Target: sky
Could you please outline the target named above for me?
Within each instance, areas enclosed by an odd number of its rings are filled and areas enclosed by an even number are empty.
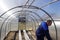
[[[53,18],[58,19],[60,20],[60,1],[59,1],[57,2],[56,2],[47,6],[47,7],[42,8],[47,11]]]
[[[43,9],[48,12],[48,13],[52,15],[52,14],[56,16],[60,17],[59,14],[60,16],[60,1],[53,3],[47,6],[42,8]],[[35,3],[35,7],[36,6],[40,7],[45,5],[50,2],[52,2],[52,0],[47,0],[49,1],[45,0],[43,1],[39,2],[41,1],[37,1],[37,3]],[[34,6],[34,3],[33,4]]]
[[[27,2],[27,0],[0,0],[0,15],[11,8],[15,7],[16,6],[24,5]],[[50,15],[54,16],[54,17],[57,16],[57,17],[60,17],[60,1],[56,2],[45,7],[41,8],[48,12]],[[50,2],[54,1],[54,0],[35,0],[35,2],[32,4],[33,6],[41,7],[47,4]],[[37,12],[39,15],[44,15],[44,13],[39,11]],[[30,4],[32,2],[32,0],[29,0],[29,3],[28,4]],[[38,13],[41,13],[41,14]],[[42,14],[43,13],[43,14]],[[8,14],[9,15],[9,14]]]
[[[55,15],[59,15],[60,13],[60,1],[57,2],[52,4],[51,4],[48,6],[42,9],[45,9],[47,12],[57,14]]]

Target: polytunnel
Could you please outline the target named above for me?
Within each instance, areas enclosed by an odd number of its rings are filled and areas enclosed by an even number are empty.
[[[36,36],[35,33],[37,29],[43,20],[44,21],[46,22],[48,20],[52,20],[52,24],[49,28],[49,32],[51,37],[52,37],[52,40],[60,40],[60,26],[59,28],[60,24],[60,10],[59,12],[60,8],[60,0],[0,0],[0,40],[36,40]],[[45,37],[44,40],[47,40]]]

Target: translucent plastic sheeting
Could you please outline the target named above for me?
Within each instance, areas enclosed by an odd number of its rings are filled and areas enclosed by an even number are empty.
[[[15,13],[15,12],[9,15],[9,16],[4,20],[3,24],[1,26],[2,29],[1,29],[1,34],[2,34],[4,28],[5,29],[6,27],[4,25],[6,25],[6,23],[4,22],[9,21],[9,19],[19,20],[18,19],[20,16],[22,17],[23,16],[26,17],[26,25],[28,23],[29,20],[28,20],[29,18],[27,18],[27,17],[31,17],[35,23],[36,26],[35,26],[35,31],[37,28],[38,25],[36,25],[38,23],[39,24],[39,22],[41,22],[41,21],[46,21],[47,19],[51,19],[49,15],[45,14],[45,12],[44,11],[38,10],[37,13],[36,12],[33,12],[29,10],[23,10],[23,11],[19,11],[20,13],[17,12]],[[43,15],[39,15],[37,14],[38,12],[43,12],[39,14],[42,14],[43,13]],[[13,15],[14,16],[14,14],[17,15],[15,18],[17,18],[17,19],[14,19]],[[47,19],[44,19],[44,17],[41,16],[44,16],[44,15],[47,16],[45,18],[47,17]],[[30,24],[31,22],[29,24],[29,26],[30,26],[29,29],[32,26],[32,24]],[[17,15],[17,13],[20,15]],[[26,26],[26,29],[28,26]],[[14,28],[12,27],[11,29]],[[33,7],[33,6],[30,6]],[[10,12],[10,11],[7,11]],[[53,34],[56,35],[56,34]],[[7,14],[7,12],[6,13]],[[5,15],[5,14],[3,16]],[[38,16],[36,17],[36,16]],[[55,33],[57,33],[55,32]],[[1,36],[2,37],[2,35]],[[3,36],[4,37],[4,35]],[[12,10],[13,10],[13,9]],[[34,10],[34,9],[33,10]],[[22,13],[21,13],[22,12]],[[34,13],[35,13],[35,14]],[[34,14],[34,15],[33,15]],[[21,16],[22,15],[22,16]],[[31,16],[32,16],[32,17]],[[42,18],[42,19],[41,19]],[[12,20],[13,21],[13,20]],[[13,22],[14,23],[14,22]],[[13,25],[12,26],[13,26]],[[9,28],[8,28],[9,29]],[[54,28],[55,29],[55,28]],[[11,31],[11,30],[10,30]],[[9,32],[9,31],[8,31]],[[56,37],[56,36],[55,36]],[[55,38],[54,39],[55,39]]]
[[[23,1],[23,0],[18,0],[17,2],[16,0],[0,0],[0,17],[1,19],[0,19],[1,21],[0,21],[0,24],[1,26],[0,26],[0,31],[1,33],[0,33],[0,38],[1,38],[1,40],[3,40],[4,37],[8,34],[9,31],[15,31],[20,29],[18,29],[18,19],[19,19],[19,17],[25,16],[26,19],[26,28],[24,28],[28,30],[30,27],[32,30],[36,30],[38,28],[39,25],[42,21],[46,21],[46,20],[51,19],[53,21],[53,23],[51,27],[49,27],[50,32],[51,36],[54,40],[59,40],[59,38],[60,36],[59,36],[59,30],[60,29],[59,26],[57,25],[58,23],[57,22],[58,22],[58,20],[60,18],[60,16],[59,16],[59,11],[56,10],[60,9],[59,6],[60,6],[60,4],[59,4],[60,2],[59,0],[49,0],[47,1],[47,0],[36,0],[34,2],[32,2],[33,0],[29,0],[29,1],[28,0],[25,0]],[[60,23],[60,20],[59,20],[59,23]],[[27,5],[26,2],[27,2]],[[57,24],[54,23],[57,23]],[[55,6],[57,6],[55,7]],[[56,9],[56,8],[58,8]],[[54,11],[52,12],[52,11]],[[30,26],[28,27],[28,26]],[[28,1],[28,2],[27,2]],[[26,5],[25,4],[26,4]],[[58,4],[58,5],[57,4]],[[41,9],[42,8],[42,9]],[[57,11],[57,12],[56,11]],[[58,14],[57,13],[58,13]],[[56,15],[57,14],[57,15]],[[57,21],[57,22],[56,22]],[[16,29],[15,29],[16,28]],[[57,34],[58,33],[58,34]]]

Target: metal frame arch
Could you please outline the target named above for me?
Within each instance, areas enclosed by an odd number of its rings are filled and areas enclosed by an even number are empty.
[[[34,19],[30,16],[33,21],[35,26],[36,26],[35,23]],[[5,33],[6,35],[6,31],[5,29]],[[11,19],[10,23],[12,21]],[[12,18],[12,17],[11,16],[11,18]],[[6,22],[6,24],[7,24],[7,23]],[[6,26],[5,27],[6,29]]]
[[[39,9],[35,6],[27,5],[23,5],[21,6],[17,6],[12,8],[8,10],[2,14],[1,13],[0,17],[7,13],[8,12],[14,9],[19,8],[28,8],[26,7],[31,6],[27,9],[33,9],[31,8],[35,9]],[[22,10],[21,9],[21,11],[22,11]],[[38,16],[39,16],[39,15],[38,14]]]
[[[34,15],[38,16],[37,17],[41,18],[40,17],[41,16],[35,15],[38,13],[36,13],[31,11],[25,10],[22,12],[30,12],[26,14],[32,15],[35,19],[36,19],[37,23],[38,23],[37,19],[35,17]],[[33,16],[31,13],[33,13],[34,14]],[[21,12],[20,10],[19,12]],[[41,20],[42,20],[43,19],[41,19]]]
[[[29,12],[33,13],[38,17],[42,20],[40,21],[43,21],[42,17],[40,16],[35,12],[28,10],[22,10],[24,11],[20,10],[23,12]],[[20,11],[19,10],[19,12],[20,12]]]
[[[32,18],[33,16],[36,20],[38,24],[38,22],[37,19],[32,15]],[[15,13],[14,11],[13,15]],[[17,10],[17,12],[18,12],[18,11]],[[7,19],[6,18],[6,20],[7,20]]]
[[[34,6],[31,5],[32,8],[35,9],[41,10],[50,17],[53,22],[54,26],[55,26],[56,36],[56,40],[58,40],[57,29],[57,28],[53,19],[50,15],[51,14],[47,14],[49,13],[47,12],[41,8]],[[25,5],[28,6],[30,5]],[[30,8],[30,7],[29,6],[29,8]],[[33,8],[34,7],[36,8]]]
[[[35,20],[31,17],[33,16],[30,16],[34,23],[35,23]]]
[[[35,18],[33,15],[31,16]],[[37,24],[38,22],[36,18]]]
[[[51,14],[47,14],[49,13],[44,10],[38,7],[30,5],[30,9],[36,9],[41,10],[50,17],[54,24],[56,33],[56,40],[58,40],[57,29],[55,23],[53,19],[50,15]],[[16,8],[21,8],[19,7],[25,6],[23,8],[27,8],[26,6],[29,6],[29,5],[24,6],[25,5],[23,5],[21,6],[17,6],[13,8],[12,8],[5,12],[1,15],[0,16],[0,17],[3,16],[3,15],[11,10],[15,9]]]
[[[5,23],[3,21],[2,25]],[[6,17],[5,21],[7,19]],[[13,14],[14,14],[14,13],[13,12]],[[8,17],[9,17],[9,16],[8,15]],[[2,27],[3,26],[1,26],[1,27]]]
[[[28,11],[34,13],[36,15],[37,13],[30,11]],[[39,16],[40,19],[40,16],[38,15],[36,16]],[[42,17],[41,20],[43,20]],[[16,11],[19,12],[21,11]],[[25,11],[26,11],[26,10],[25,9]],[[14,14],[14,13],[13,12],[13,14]],[[11,15],[12,15],[12,14],[11,13]],[[4,24],[4,23],[3,22],[3,24]]]
[[[6,18],[2,24],[2,26],[0,27],[2,27],[4,23],[4,22],[12,15],[8,16],[8,18]],[[13,12],[13,14],[14,14],[14,13]]]
[[[33,15],[32,16],[35,18]],[[38,23],[37,19],[36,20]]]

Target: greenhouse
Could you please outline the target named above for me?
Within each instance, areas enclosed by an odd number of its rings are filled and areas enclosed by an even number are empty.
[[[36,31],[43,20],[44,21],[46,22],[48,20],[52,20],[52,24],[49,28],[49,33],[52,39],[53,40],[60,40],[60,0],[0,0],[0,40],[36,40]],[[45,38],[44,36],[44,40],[47,40],[46,36]]]

